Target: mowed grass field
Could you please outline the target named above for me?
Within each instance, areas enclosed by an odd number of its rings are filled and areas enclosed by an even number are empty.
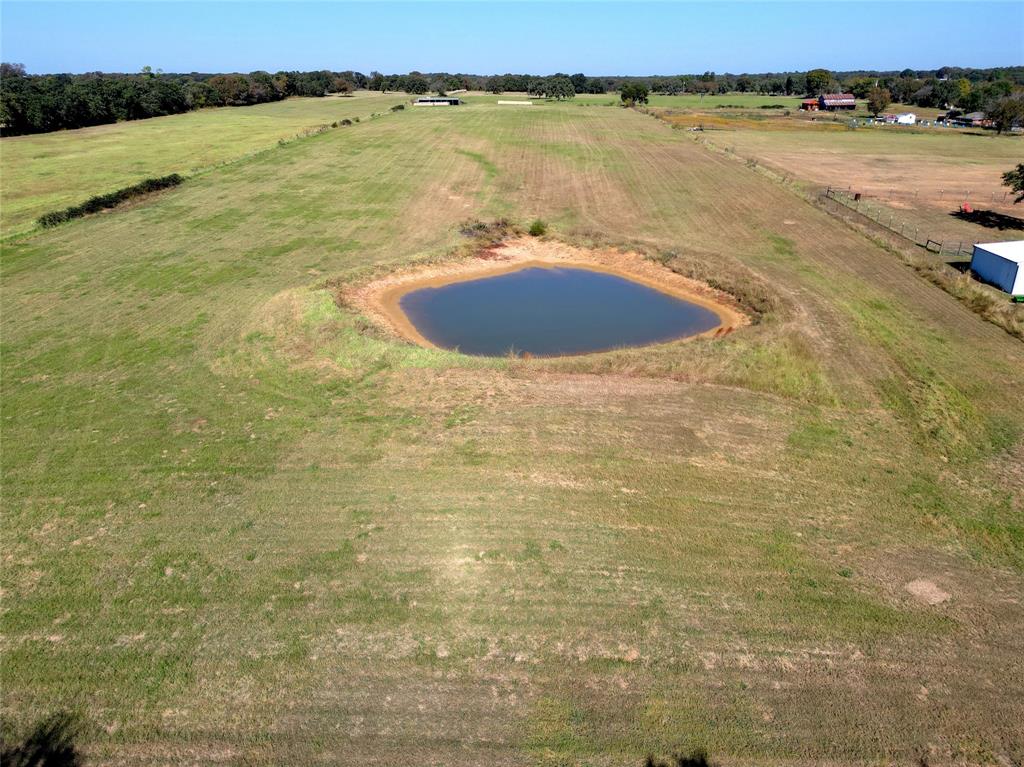
[[[352,97],[296,98],[244,108],[227,107],[207,109],[179,115],[35,135],[5,138],[0,145],[0,221],[0,229],[5,236],[31,229],[36,218],[45,213],[79,203],[94,195],[106,193],[154,176],[172,173],[192,173],[273,146],[279,139],[290,139],[308,129],[343,119],[366,118],[375,112],[386,112],[392,105],[408,100],[406,95],[360,91]]]
[[[645,756],[704,748],[721,764],[1014,764],[1024,759],[1024,499],[1024,346],[897,262],[895,257],[760,174],[648,116],[618,108],[470,106],[411,110],[298,141],[211,171],[142,203],[3,244],[3,351],[3,713],[21,727],[58,708],[82,713],[81,744],[94,764],[641,764]],[[427,260],[454,256],[463,220],[544,217],[554,237],[643,247],[670,267],[760,284],[769,296],[762,322],[724,337],[561,360],[481,360],[393,341],[336,298],[336,287]]]

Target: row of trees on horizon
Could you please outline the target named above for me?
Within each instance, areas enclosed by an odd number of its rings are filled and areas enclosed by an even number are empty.
[[[482,90],[494,93],[526,92],[539,97],[565,99],[580,94],[620,93],[625,84],[639,85],[656,94],[705,94],[750,93],[812,96],[843,89],[862,99],[884,92],[891,101],[925,107],[954,107],[967,111],[984,110],[1024,89],[1024,67],[977,69],[946,67],[932,71],[872,72],[868,71],[834,72],[820,68],[805,73],[719,74],[710,71],[697,75],[637,77],[627,76],[596,77],[559,73],[544,77],[526,74],[482,75],[413,72],[402,74],[318,71],[308,72],[289,71],[216,74],[171,74],[144,68],[141,73],[29,74],[19,64],[1,64],[0,69],[0,125],[5,136],[44,132],[179,113],[211,106],[245,106],[297,96],[321,97],[331,93],[347,94],[361,89],[419,94],[460,90]]]

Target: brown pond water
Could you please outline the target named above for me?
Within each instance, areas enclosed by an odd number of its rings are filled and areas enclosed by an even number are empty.
[[[703,306],[612,273],[568,266],[531,266],[502,274],[412,290],[399,298],[399,307],[418,333],[432,345],[473,355],[496,356],[527,353],[539,357],[580,354],[664,342],[704,333],[721,325],[720,315]]]

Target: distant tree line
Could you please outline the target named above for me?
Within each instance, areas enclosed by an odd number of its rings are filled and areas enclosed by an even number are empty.
[[[620,92],[626,83],[638,83],[653,93],[666,95],[746,93],[813,97],[823,93],[841,91],[853,92],[857,98],[866,99],[870,90],[876,87],[889,91],[892,101],[926,107],[955,107],[975,111],[1018,92],[1024,85],[1024,67],[981,69],[944,67],[938,70],[868,71],[832,72],[826,69],[797,72],[749,74],[718,74],[710,70],[700,74],[642,77],[621,76],[595,77],[578,74],[568,75],[560,73],[545,77],[527,74],[508,74],[485,77],[474,75],[420,74],[381,76],[377,72],[369,87],[387,90],[410,90],[403,86],[403,78],[416,77],[417,86],[436,91],[443,87],[482,90],[494,93],[512,92],[543,93],[546,82],[558,78],[568,78],[576,94]]]
[[[365,76],[356,72],[279,72],[275,74],[259,71],[246,74],[164,74],[145,68],[138,74],[86,74],[28,75],[20,64],[0,64],[0,125],[4,135],[17,135],[83,127],[180,113],[209,106],[242,106],[280,100],[290,96],[323,96],[330,92],[346,93],[367,85]]]
[[[209,106],[244,106],[296,96],[319,96],[362,89],[420,94],[461,90],[480,90],[494,93],[523,92],[546,98],[565,99],[580,94],[621,93],[626,84],[636,84],[655,94],[699,94],[756,93],[765,95],[816,96],[824,92],[847,91],[864,100],[874,91],[873,105],[894,103],[1015,115],[1024,81],[1024,67],[981,69],[945,67],[938,70],[868,71],[832,72],[823,68],[802,72],[746,74],[705,73],[646,77],[594,76],[558,73],[548,76],[509,73],[489,76],[466,74],[412,72],[401,74],[320,71],[234,74],[166,74],[145,69],[139,74],[28,75],[20,64],[0,64],[0,126],[6,135],[40,132],[178,113]]]
[[[524,92],[541,95],[554,88],[559,91],[565,91],[565,82],[568,82],[573,94],[602,94],[612,89],[604,80],[587,76],[581,73],[570,75],[558,73],[547,77],[519,74],[494,75],[486,79],[482,88],[491,93],[514,92]]]

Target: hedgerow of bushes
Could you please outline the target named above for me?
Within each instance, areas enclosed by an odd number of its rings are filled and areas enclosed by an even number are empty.
[[[131,199],[157,191],[179,185],[185,179],[180,175],[175,173],[166,176],[147,179],[137,184],[123,188],[111,193],[95,196],[78,205],[44,214],[37,219],[38,223],[44,227],[52,227],[70,220],[115,207]]]

